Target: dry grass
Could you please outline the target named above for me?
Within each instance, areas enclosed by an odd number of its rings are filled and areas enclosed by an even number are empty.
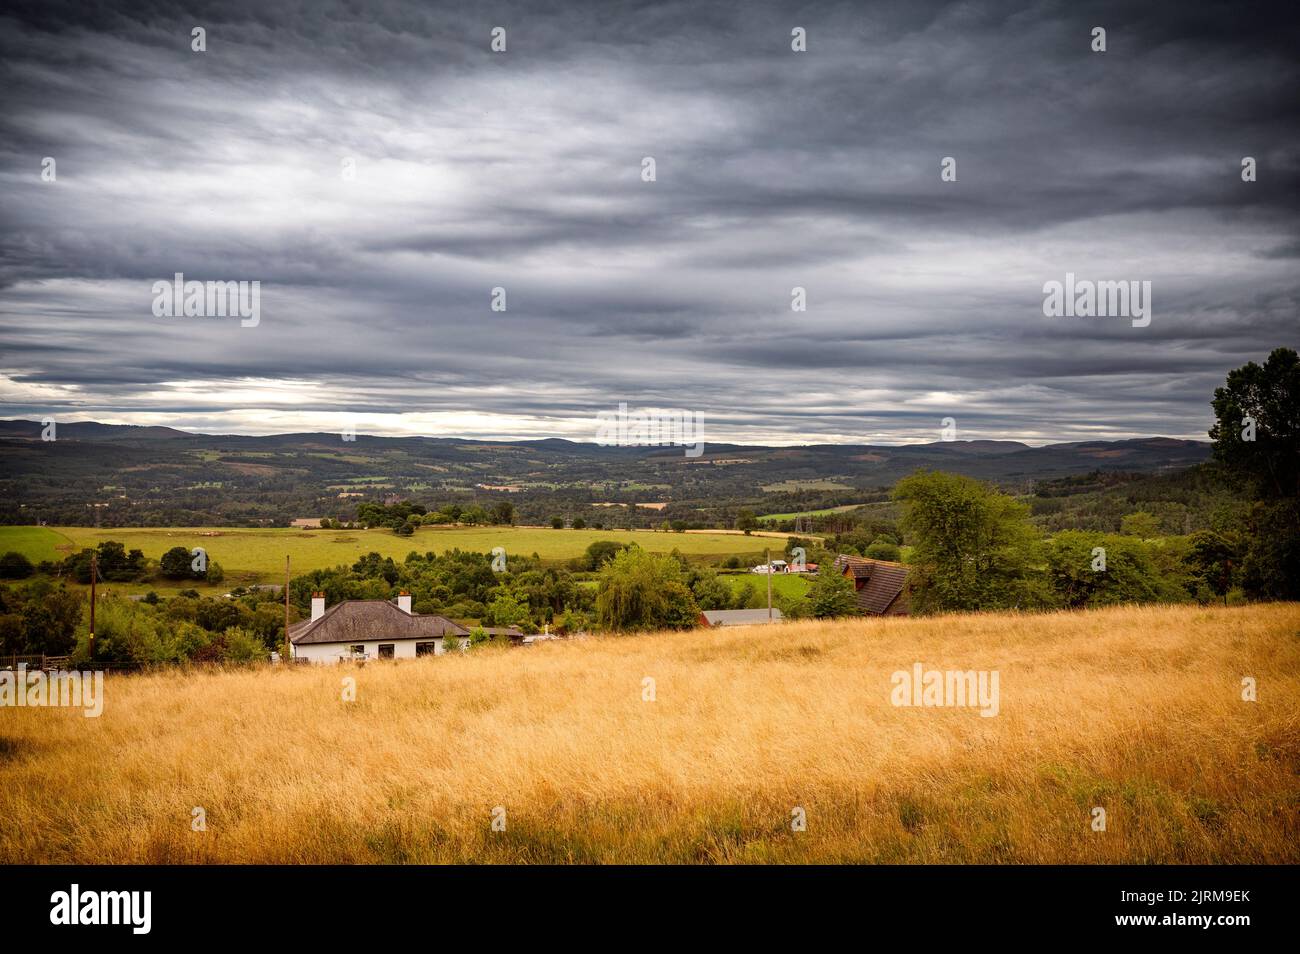
[[[1278,604],[1234,609],[1147,608],[1042,616],[996,615],[792,625],[606,639],[349,669],[324,668],[112,678],[99,720],[69,710],[0,709],[0,862],[1029,862],[1244,863],[1300,861],[1300,605]],[[894,708],[889,701],[890,673],[919,661],[934,667],[1001,671],[1001,715],[982,719],[975,710]],[[1258,679],[1259,702],[1240,701],[1242,676]],[[1093,805],[1108,809],[1108,831],[1089,830]],[[342,676],[356,677],[358,699],[341,702]],[[791,807],[806,809],[807,831],[790,831]],[[192,807],[207,811],[208,831],[191,832]],[[491,811],[506,807],[507,831],[491,831]],[[645,676],[656,679],[657,701],[641,701]]]

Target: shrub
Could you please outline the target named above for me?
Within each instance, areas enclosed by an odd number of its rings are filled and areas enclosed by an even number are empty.
[[[11,550],[0,557],[0,579],[25,579],[33,574],[34,568],[31,562],[22,554]]]

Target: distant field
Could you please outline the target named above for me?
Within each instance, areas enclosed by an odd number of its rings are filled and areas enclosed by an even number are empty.
[[[22,527],[6,526],[0,528],[0,554],[12,551],[21,553],[34,563],[40,561],[60,559],[68,552],[59,550],[60,546],[71,546],[72,540],[59,531],[44,527]]]
[[[593,639],[363,666],[172,672],[108,678],[99,719],[72,709],[12,708],[0,722],[0,863],[569,863],[1294,864],[1300,861],[1300,604],[1232,608],[1150,607],[1034,615],[1013,613],[796,623]],[[893,705],[893,674],[919,661],[936,670],[996,670],[1000,675],[997,712]],[[1243,673],[1258,680],[1258,702],[1241,700]],[[356,701],[340,702],[340,675],[355,678]],[[193,807],[206,810],[206,832],[191,830]],[[1091,828],[1096,807],[1106,810],[1106,831]],[[655,701],[642,697],[646,676],[655,679]],[[492,830],[494,806],[508,825]],[[796,807],[807,828],[791,830]]]
[[[772,574],[773,596],[798,597],[805,595],[811,585],[811,581],[802,575],[780,574]],[[751,586],[765,597],[767,590],[767,576],[753,573],[744,574],[727,574],[722,577],[732,588],[734,593]]]
[[[835,507],[795,512],[768,514],[757,517],[762,521],[790,520],[797,517],[822,516],[834,513],[840,513],[858,509],[862,504],[850,504]]]
[[[770,492],[828,491],[833,490],[852,490],[852,486],[832,480],[818,479],[790,479],[761,486],[763,491]]]
[[[16,550],[34,561],[55,559],[105,540],[117,540],[129,549],[138,548],[155,561],[172,546],[203,547],[227,574],[223,589],[239,583],[283,581],[285,554],[291,558],[294,574],[355,561],[359,556],[374,551],[401,561],[410,552],[461,550],[488,552],[501,545],[508,555],[531,556],[535,551],[543,560],[560,561],[580,556],[593,541],[635,542],[648,551],[667,552],[676,549],[688,556],[712,560],[737,555],[756,563],[761,562],[765,542],[739,534],[676,533],[618,530],[562,530],[502,527],[421,528],[412,537],[399,537],[387,530],[320,531],[284,528],[264,529],[214,528],[70,528],[0,527],[0,553]]]

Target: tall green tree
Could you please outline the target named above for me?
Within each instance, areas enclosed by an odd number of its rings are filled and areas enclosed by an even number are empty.
[[[159,560],[159,568],[162,575],[168,579],[192,579],[199,575],[193,572],[192,567],[193,558],[190,550],[183,546],[176,546],[165,552]]]
[[[1207,530],[1192,535],[1190,552],[1187,558],[1198,586],[1209,593],[1224,599],[1231,588],[1239,582],[1245,548],[1242,541],[1236,536]]]
[[[606,628],[618,631],[670,628],[688,628],[698,623],[699,609],[685,581],[681,563],[669,555],[650,554],[638,547],[632,547],[618,553],[604,566],[599,575],[596,608],[598,622]]]
[[[1030,521],[1029,507],[972,478],[941,472],[920,471],[897,482],[892,494],[903,510],[901,525],[912,546],[912,610],[918,613],[1044,606],[1052,602],[1042,570],[1042,546],[1039,534]]]
[[[517,594],[504,588],[499,588],[494,597],[487,605],[487,615],[495,627],[523,626],[530,623],[529,604]]]
[[[1292,348],[1277,348],[1262,365],[1251,362],[1229,373],[1224,387],[1216,389],[1212,404],[1217,422],[1210,430],[1215,457],[1230,475],[1249,488],[1257,499],[1247,518],[1246,531],[1249,541],[1241,566],[1241,583],[1248,596],[1267,599],[1300,599],[1300,358]]]
[[[626,548],[626,544],[608,540],[596,540],[587,547],[583,561],[585,569],[594,571],[599,569],[617,553]]]
[[[1256,503],[1248,518],[1247,530],[1250,541],[1242,562],[1241,585],[1247,595],[1257,599],[1300,600],[1300,497]]]
[[[34,568],[29,559],[24,555],[15,551],[10,551],[0,557],[0,579],[25,579],[33,574]]]
[[[1300,358],[1293,349],[1277,347],[1261,366],[1252,361],[1228,373],[1225,385],[1216,389],[1212,403],[1216,421],[1210,431],[1215,458],[1227,466],[1231,472],[1248,481],[1260,498],[1293,498],[1300,495]]]
[[[1153,602],[1163,599],[1188,600],[1188,594],[1164,588],[1157,568],[1152,561],[1148,545],[1130,536],[1071,530],[1055,533],[1046,550],[1049,579],[1061,605],[1070,608]]]

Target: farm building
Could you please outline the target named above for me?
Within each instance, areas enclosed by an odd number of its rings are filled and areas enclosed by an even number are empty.
[[[294,659],[322,663],[330,663],[352,660],[412,658],[445,652],[453,639],[458,648],[469,635],[469,630],[442,616],[414,614],[411,609],[411,596],[401,594],[395,603],[387,600],[346,600],[326,609],[324,593],[313,593],[311,619],[290,625],[289,636]],[[490,636],[502,631],[513,638],[523,636],[516,630],[488,630]]]
[[[903,564],[842,554],[834,562],[835,569],[853,582],[858,610],[869,615],[909,615],[909,602],[906,590],[907,568]]]
[[[700,624],[707,626],[719,626],[764,624],[783,621],[783,615],[779,609],[772,608],[770,619],[768,608],[754,609],[714,610],[703,611],[700,615]]]

